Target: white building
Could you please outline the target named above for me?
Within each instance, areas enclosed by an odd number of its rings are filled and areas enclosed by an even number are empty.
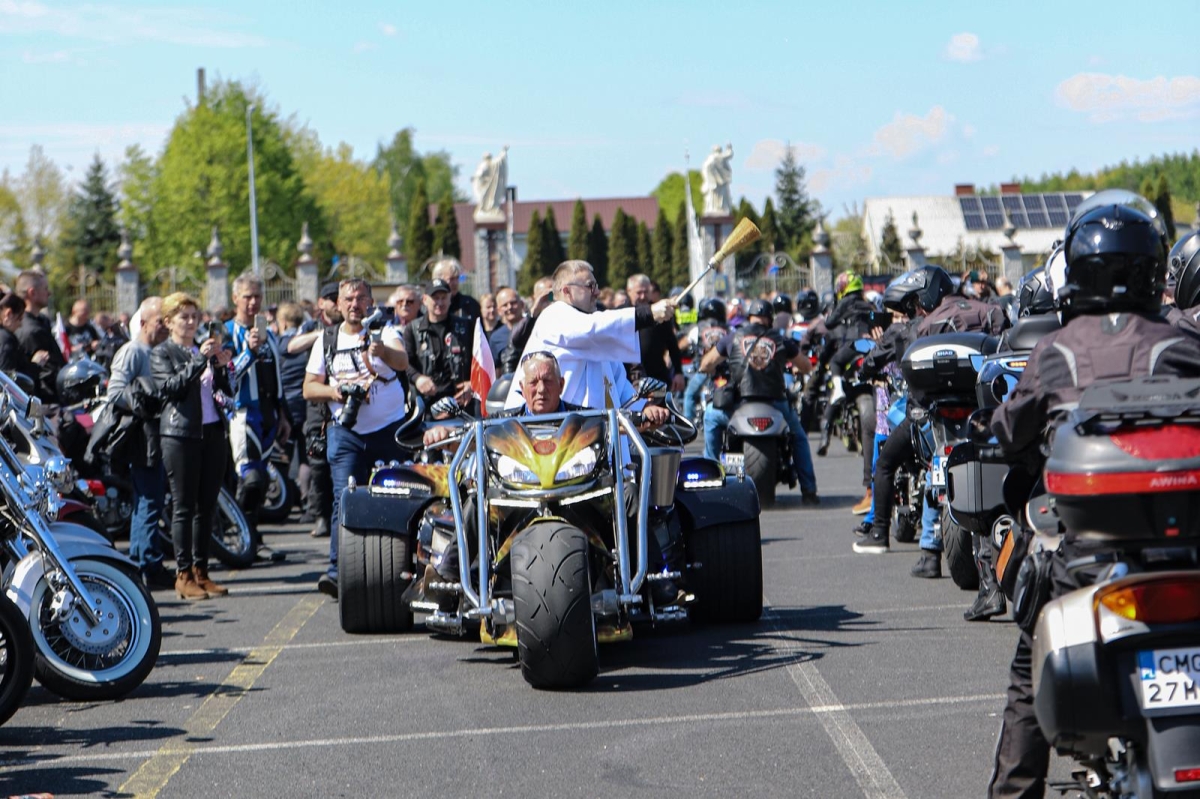
[[[890,272],[898,270],[902,265],[890,265],[882,261],[880,244],[887,218],[890,213],[904,248],[913,247],[914,212],[919,233],[919,242],[927,257],[946,257],[958,252],[984,251],[993,254],[994,262],[988,270],[995,276],[1000,270],[999,253],[1009,242],[1006,231],[1010,224],[1014,230],[1011,240],[1019,247],[1026,270],[1031,269],[1047,256],[1055,241],[1061,239],[1072,211],[1090,192],[1021,194],[1019,184],[1002,184],[999,195],[979,195],[972,184],[959,184],[953,195],[869,198],[864,201],[862,223],[870,259],[877,271]]]

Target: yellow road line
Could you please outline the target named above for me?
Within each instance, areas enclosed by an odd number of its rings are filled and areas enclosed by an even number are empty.
[[[206,736],[213,731],[246,693],[314,614],[324,601],[322,597],[306,596],[298,602],[267,635],[261,644],[249,653],[205,700],[184,725],[185,731],[183,735],[166,743],[120,787],[119,793],[138,797],[155,797],[188,760],[195,748],[188,740]]]

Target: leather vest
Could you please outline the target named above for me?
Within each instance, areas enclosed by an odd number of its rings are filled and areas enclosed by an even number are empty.
[[[761,398],[773,400],[785,398],[786,393],[783,364],[786,360],[782,345],[782,335],[778,330],[755,323],[747,323],[738,329],[730,344],[728,356],[731,380],[736,384],[743,398]]]

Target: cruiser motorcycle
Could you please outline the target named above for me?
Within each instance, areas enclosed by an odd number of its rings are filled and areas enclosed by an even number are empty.
[[[725,474],[717,461],[683,456],[683,445],[695,437],[695,428],[677,412],[672,423],[642,436],[637,412],[616,408],[534,416],[463,421],[460,432],[440,445],[456,448],[450,463],[394,463],[377,466],[367,486],[350,486],[342,496],[339,610],[343,629],[354,633],[410,630],[414,613],[424,613],[427,630],[462,636],[477,623],[484,642],[516,647],[524,679],[537,689],[582,687],[598,674],[598,645],[631,639],[636,621],[657,624],[696,619],[737,622],[756,621],[763,609],[758,497],[751,481]],[[650,568],[649,541],[673,525],[684,552],[673,541],[661,546],[667,568]],[[689,594],[653,590],[685,579]],[[652,391],[657,380],[639,382],[640,397]]]
[[[8,376],[0,375],[0,490],[0,563],[5,593],[28,621],[35,652],[34,672],[39,682],[52,692],[69,699],[89,701],[119,698],[139,686],[154,667],[161,642],[161,624],[156,606],[137,575],[137,565],[112,548],[104,536],[80,525],[47,521],[57,517],[62,503],[60,496],[76,487],[75,475],[64,457],[55,454],[37,463],[26,463],[9,441],[37,440],[44,422],[40,400],[27,397]]]

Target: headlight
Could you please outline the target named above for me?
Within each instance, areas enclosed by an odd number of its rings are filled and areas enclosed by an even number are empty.
[[[555,482],[564,482],[584,477],[591,474],[596,467],[597,459],[595,448],[589,446],[581,451],[560,467],[556,474]]]
[[[501,479],[507,482],[520,484],[537,485],[539,481],[535,474],[529,468],[507,455],[499,455],[496,464],[496,469]]]

